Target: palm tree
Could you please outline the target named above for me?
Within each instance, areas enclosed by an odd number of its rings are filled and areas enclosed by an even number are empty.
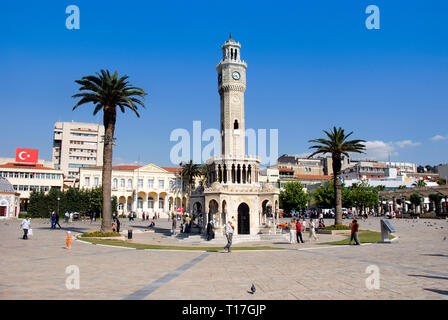
[[[419,180],[415,182],[412,185],[412,186],[417,187],[424,187],[426,186],[426,182],[423,180]]]
[[[307,158],[310,158],[317,154],[332,154],[333,181],[335,200],[335,225],[342,224],[342,188],[340,178],[342,162],[342,155],[349,157],[349,152],[364,153],[365,149],[364,140],[347,140],[348,138],[353,132],[346,135],[344,129],[335,127],[330,132],[323,130],[328,139],[323,138],[311,140],[308,141],[311,143],[316,143],[316,145],[311,146],[310,149],[317,149]]]
[[[84,91],[72,96],[74,98],[81,98],[73,108],[74,111],[78,106],[88,103],[93,103],[95,107],[93,114],[95,115],[101,110],[103,110],[103,122],[105,129],[103,157],[102,178],[102,186],[103,190],[102,195],[102,222],[101,231],[106,232],[111,231],[112,226],[111,195],[112,156],[113,150],[115,125],[116,121],[117,107],[124,113],[126,108],[132,110],[139,118],[138,105],[145,107],[143,102],[136,97],[144,98],[146,94],[143,89],[135,87],[129,84],[127,75],[119,77],[117,71],[112,76],[109,71],[101,70],[100,74],[92,75],[83,77],[75,82],[80,85],[79,91]]]
[[[191,188],[194,181],[195,177],[200,176],[202,172],[201,169],[200,165],[196,164],[194,164],[191,159],[189,162],[184,164],[182,167],[182,171],[181,173],[184,178],[188,181],[188,192],[190,195],[191,191]]]
[[[199,170],[200,168],[200,174],[202,185],[205,186],[207,185],[208,177],[208,166],[205,164],[201,164]]]

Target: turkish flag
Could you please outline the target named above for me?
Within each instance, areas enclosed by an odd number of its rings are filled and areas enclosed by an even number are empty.
[[[22,162],[33,163],[37,163],[38,161],[38,149],[30,149],[16,148],[16,162]]]

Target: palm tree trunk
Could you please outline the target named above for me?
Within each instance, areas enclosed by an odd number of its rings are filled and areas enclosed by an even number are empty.
[[[112,169],[113,144],[114,140],[114,130],[115,126],[116,114],[115,108],[111,108],[106,106],[104,109],[104,121],[105,131],[104,144],[103,157],[102,180],[102,219],[101,231],[106,232],[112,231],[112,216],[111,193]]]
[[[339,225],[342,224],[342,187],[340,179],[341,167],[341,159],[340,155],[336,155],[334,154],[332,155],[333,161],[332,165],[333,167],[333,172],[335,201],[335,225]]]

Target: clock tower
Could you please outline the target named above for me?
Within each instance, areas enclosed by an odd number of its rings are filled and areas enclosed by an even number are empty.
[[[230,34],[230,39],[223,44],[222,49],[222,59],[217,66],[218,78],[218,91],[220,95],[220,110],[221,154],[230,157],[244,157],[245,153],[245,132],[244,109],[244,93],[246,89],[246,72],[247,64],[240,59],[241,48],[241,44],[233,40]]]
[[[251,241],[260,238],[260,230],[265,230],[266,223],[276,227],[278,219],[279,191],[275,186],[267,183],[262,184],[258,181],[260,161],[256,155],[246,155],[245,148],[245,132],[244,95],[246,88],[246,73],[247,63],[241,60],[241,44],[230,37],[222,46],[222,58],[216,68],[218,75],[218,89],[220,100],[221,155],[212,157],[206,160],[208,172],[206,184],[197,188],[190,196],[190,205],[194,214],[203,215],[203,232],[209,220],[215,221],[216,238],[224,239],[224,226],[227,221],[233,221],[235,230],[235,239]],[[273,214],[268,217],[269,212]]]

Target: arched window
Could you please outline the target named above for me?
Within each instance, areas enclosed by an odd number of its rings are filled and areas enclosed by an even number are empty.
[[[239,129],[239,127],[238,120],[235,120],[234,125],[234,129],[236,129],[234,130]]]
[[[241,167],[238,163],[237,170],[237,183],[241,183]]]
[[[118,187],[118,179],[116,178],[113,179],[113,184],[112,188],[115,189],[119,188]]]

